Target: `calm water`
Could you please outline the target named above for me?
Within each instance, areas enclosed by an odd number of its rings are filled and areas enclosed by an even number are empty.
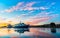
[[[10,28],[12,29],[4,28],[0,28],[0,38],[60,38],[60,28],[56,28],[56,33],[51,32],[51,28],[28,28],[30,29],[23,28],[25,29],[21,28],[20,29],[18,28]]]

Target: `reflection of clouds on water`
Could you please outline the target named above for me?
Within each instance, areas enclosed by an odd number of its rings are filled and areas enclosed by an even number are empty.
[[[46,38],[53,37],[52,35],[49,34],[47,35],[47,33],[39,32],[39,34],[37,36],[36,33],[33,33],[33,32],[26,32],[16,37],[20,37],[20,38],[43,38],[43,37],[46,37]],[[44,36],[44,35],[47,35],[47,36]],[[43,34],[42,33],[43,33]],[[41,35],[42,34],[42,35]]]
[[[11,38],[40,38],[41,37],[43,38],[43,37],[48,37],[49,38],[49,37],[55,37],[51,34],[46,32],[42,32],[40,31],[40,28],[29,28],[30,32],[28,32],[27,31],[23,33],[16,32],[14,31],[15,29],[12,28],[11,29],[4,28],[4,29],[3,28],[2,29],[0,29],[0,35],[1,37],[11,37]],[[16,29],[17,30],[17,29]],[[45,30],[45,29],[44,30]]]
[[[16,32],[12,29],[2,28],[0,28],[0,36],[1,36],[9,35],[14,33]]]
[[[30,28],[30,32],[36,33],[34,35],[46,36],[53,36],[51,35],[46,32],[42,32],[40,29],[36,28]]]

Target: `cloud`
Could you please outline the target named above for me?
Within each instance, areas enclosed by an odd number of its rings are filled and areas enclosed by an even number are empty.
[[[34,11],[30,11],[30,12],[29,14],[29,12],[25,14],[20,14],[20,16],[16,16],[12,18],[7,19],[4,21],[9,22],[9,21],[13,24],[19,23],[21,21],[27,24],[36,24],[50,20],[57,17],[59,15],[57,14],[53,14],[52,12],[48,12],[44,11],[40,12],[37,14],[33,16],[31,16],[29,17],[30,13],[31,13],[35,12]],[[27,19],[25,18],[28,17]]]
[[[6,18],[2,17],[0,17],[0,23],[5,22],[6,22]]]
[[[43,7],[40,7],[40,10],[46,10],[50,8],[45,7],[41,6]]]
[[[36,17],[30,18],[27,22],[27,24],[32,24],[30,25],[41,23],[39,22],[44,22],[53,18],[50,16],[40,17],[34,16]]]
[[[31,7],[37,2],[31,2],[27,4],[26,5],[25,7]]]
[[[50,19],[48,18],[50,17],[42,17],[44,18],[39,18],[33,19],[29,22],[31,23],[28,22],[28,24],[39,24],[37,23],[43,22]]]
[[[9,13],[14,11],[21,10],[33,10],[32,5],[36,2],[31,2],[27,4],[24,6],[24,2],[20,2],[15,6],[10,7],[12,8],[6,9],[4,11]]]
[[[2,19],[3,21],[8,23],[15,24],[19,23],[21,21],[27,24],[31,24],[32,25],[37,24],[43,22],[45,22],[52,19],[56,18],[58,15],[59,14],[52,14],[51,12],[47,12],[43,11],[44,12],[41,12],[37,14],[34,16],[28,17],[29,13],[27,14],[21,14],[20,16],[16,16],[11,18],[5,19],[6,18]],[[25,18],[27,15],[28,18],[27,19]],[[32,10],[31,12],[33,12]]]
[[[37,24],[43,22],[56,18],[58,15],[59,14],[53,14],[49,12],[42,12],[32,17],[27,20],[26,21],[27,24],[32,24],[30,25]]]
[[[31,2],[27,3],[24,7],[23,5],[22,9],[19,10],[30,10],[28,11],[33,10],[35,9],[32,7],[36,2]]]
[[[11,6],[10,8],[3,10],[0,12],[5,12],[10,13],[16,11],[27,11],[25,10],[29,11],[40,10],[46,10],[50,9],[54,4],[55,6],[55,2],[50,3],[48,6],[41,6],[37,7],[37,6],[34,7],[33,5],[37,4],[37,2],[31,2],[27,3],[23,2],[18,2],[15,6]]]
[[[19,8],[20,10],[20,8],[23,4],[25,2],[20,2],[15,6],[10,7],[12,8],[6,9],[4,11],[9,13],[15,11],[17,11]]]
[[[29,2],[27,3],[23,2],[19,2],[14,6],[12,6],[6,9],[1,11],[2,13],[5,12],[10,13],[16,11],[27,11],[25,10],[30,11],[34,10],[32,11],[37,10],[46,10],[50,9],[54,4],[55,6],[55,2],[53,2],[49,4],[46,6],[38,6],[40,7],[36,6],[35,7],[32,5],[38,4],[38,2]]]
[[[38,3],[36,2],[31,2],[27,3],[23,2],[20,2],[18,3],[14,6],[12,6],[9,8],[2,11],[9,13],[20,10],[21,11],[28,10],[26,11],[37,10],[46,10],[50,8],[43,6],[38,7],[36,6],[37,7],[32,6]],[[54,3],[53,2],[53,4],[54,4]]]
[[[4,11],[9,13],[13,11],[13,9],[8,9],[4,10]]]

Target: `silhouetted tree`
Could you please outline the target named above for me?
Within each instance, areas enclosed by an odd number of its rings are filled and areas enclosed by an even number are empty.
[[[56,26],[54,22],[52,22],[51,24],[50,22],[50,27],[55,28]]]
[[[52,33],[56,33],[56,28],[54,27],[56,27],[55,23],[51,22],[53,23],[50,23],[51,31]]]

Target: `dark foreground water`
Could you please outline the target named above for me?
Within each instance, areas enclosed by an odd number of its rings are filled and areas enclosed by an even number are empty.
[[[57,31],[53,32],[55,31],[51,32],[51,28],[28,28],[30,29],[23,28],[25,29],[21,28],[10,28],[12,29],[4,28],[0,28],[0,38],[60,38],[60,28],[52,29]]]

